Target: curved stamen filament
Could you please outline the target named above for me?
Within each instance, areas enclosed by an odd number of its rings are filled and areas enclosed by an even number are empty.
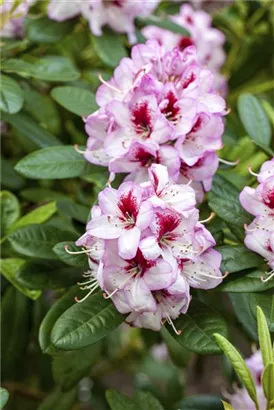
[[[108,82],[104,80],[101,74],[102,73],[98,73],[98,77],[101,83],[103,84],[114,91],[120,93],[121,93],[123,92],[119,89],[115,87]]]
[[[94,291],[95,289],[99,287],[99,284],[98,283],[94,285],[87,294],[88,295],[85,295],[82,299],[78,299],[78,297],[75,297],[74,300],[78,303],[80,303],[87,299]]]
[[[181,330],[177,330],[177,329],[174,324],[172,320],[168,314],[167,313],[166,319],[167,317],[167,322],[171,325],[174,331],[177,335],[179,335],[183,332]]]
[[[80,251],[70,251],[67,244],[66,246],[65,244],[64,248],[67,253],[73,255],[83,254],[87,254],[91,253],[94,249],[93,248],[89,249],[87,249]]]
[[[219,162],[220,162],[227,165],[231,166],[235,166],[239,164],[240,163],[240,159],[239,157],[236,161],[232,162],[225,160],[221,158],[219,158]]]
[[[223,276],[217,276],[209,274],[207,274],[203,272],[199,271],[199,273],[198,274],[209,278],[216,279],[223,279],[228,276],[229,272],[227,270]]]
[[[212,211],[210,215],[207,219],[200,221],[198,222],[200,223],[206,223],[213,219],[215,217],[215,213],[213,212]]]
[[[74,147],[75,151],[81,154],[84,154],[86,152],[81,150],[80,151],[78,144],[74,144]]]
[[[121,284],[116,288],[110,294],[106,293],[103,294],[104,298],[107,299],[111,298],[116,292],[122,289],[136,274],[138,270],[136,269],[138,268],[134,268],[128,272],[132,272],[130,276]]]
[[[266,275],[269,277],[264,278],[264,276],[261,276],[261,281],[264,283],[268,282],[270,280],[274,277],[274,268],[272,271],[268,272],[266,272]]]

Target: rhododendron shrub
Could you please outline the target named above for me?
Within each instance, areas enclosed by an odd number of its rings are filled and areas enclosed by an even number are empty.
[[[273,352],[273,262],[273,189],[274,167],[272,49],[273,35],[271,2],[146,1],[48,0],[3,0],[0,5],[1,89],[0,95],[1,167],[1,374],[0,407],[6,410],[79,410],[83,408],[101,410],[188,410],[273,410],[274,357]]]

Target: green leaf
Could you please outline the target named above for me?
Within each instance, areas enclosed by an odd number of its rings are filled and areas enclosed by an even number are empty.
[[[54,246],[65,238],[74,239],[74,234],[70,232],[66,231],[61,231],[58,229],[51,226],[41,225],[28,225],[12,233],[7,237],[12,246],[15,251],[24,255],[38,258],[47,259],[56,259],[56,255],[52,249]]]
[[[262,310],[258,305],[257,308],[257,316],[258,332],[259,342],[263,360],[264,366],[265,367],[272,361],[274,361],[274,359],[272,349],[271,338],[269,330],[267,324],[266,319]],[[274,383],[274,378],[273,380],[273,385]]]
[[[87,223],[90,212],[89,208],[83,205],[78,204],[69,199],[60,199],[58,200],[57,201],[57,207],[60,213],[70,217],[76,220],[85,224]]]
[[[82,117],[87,116],[92,113],[98,109],[95,99],[95,95],[91,92],[87,90],[77,87],[73,87],[65,86],[63,87],[57,87],[52,90],[51,93],[52,98],[69,111],[73,113]]]
[[[89,173],[91,168],[87,161],[83,157],[82,155],[75,151],[74,147],[70,146],[60,146],[56,147],[52,147],[41,149],[30,154],[18,162],[15,168],[17,172],[18,172],[26,177],[36,179],[61,179],[77,177]]]
[[[240,245],[234,246],[225,245],[217,248],[217,250],[221,253],[222,257],[222,262],[221,267],[222,273],[227,271],[230,273],[237,272],[246,269],[257,267],[265,262],[263,260],[259,255],[249,251],[244,245]]]
[[[230,361],[236,373],[249,393],[249,395],[255,404],[257,410],[259,409],[258,405],[256,389],[255,385],[250,372],[246,365],[244,360],[240,354],[236,349],[226,338],[219,334],[214,334],[215,338],[220,348],[225,354]]]
[[[30,306],[30,300],[12,286],[10,286],[5,292],[2,299],[1,320],[1,362],[2,380],[8,379],[13,380],[21,374],[20,369],[22,368],[25,351],[28,341],[29,336],[30,314],[31,313]]]
[[[130,398],[123,394],[115,390],[111,389],[106,391],[106,398],[111,410],[138,410],[138,408],[135,404]]]
[[[2,157],[1,158],[1,182],[2,186],[12,190],[16,191],[20,189],[25,185],[25,181],[23,177],[22,177],[15,172],[12,163],[8,160]]]
[[[51,20],[46,17],[42,17],[37,19],[29,19],[26,26],[27,28],[27,36],[29,40],[35,43],[50,44],[56,43],[72,31],[73,27],[73,24],[71,24],[71,21],[58,22]]]
[[[62,410],[72,410],[73,403],[75,402],[76,398],[76,388],[73,389],[67,392],[62,392],[60,388],[57,388],[54,392],[49,395],[38,408],[37,410],[51,410],[55,409]]]
[[[140,391],[142,392],[138,392],[134,398],[135,403],[136,401],[137,407],[138,409],[147,410],[164,410],[164,409],[160,402],[149,392],[144,392]]]
[[[251,294],[247,293],[229,293],[229,297],[233,306],[234,312],[237,318],[252,340],[257,340],[257,324],[251,310]]]
[[[25,138],[33,143],[38,148],[42,148],[52,146],[60,145],[63,143],[58,139],[50,132],[44,128],[39,125],[34,119],[27,114],[22,112],[18,114],[12,115],[5,114],[2,119],[7,122],[13,127]]]
[[[61,315],[70,307],[75,303],[74,299],[77,295],[79,298],[82,293],[78,286],[74,286],[65,293],[50,309],[44,318],[40,326],[39,333],[39,343],[41,348],[44,353],[51,354],[55,353],[57,349],[53,346],[50,339],[50,335],[53,327],[56,322]]]
[[[270,362],[265,368],[263,372],[262,379],[262,383],[265,395],[265,396],[270,404],[274,398],[274,362]]]
[[[190,35],[189,31],[187,30],[182,26],[172,21],[168,18],[164,18],[156,16],[151,15],[150,17],[139,17],[138,19],[142,24],[147,25],[153,25],[172,32],[180,35],[189,37]]]
[[[15,258],[8,258],[4,259],[0,259],[0,268],[1,274],[3,274],[8,281],[21,292],[28,297],[29,297],[34,300],[35,300],[40,297],[41,293],[39,290],[30,290],[21,285],[18,281],[17,276],[17,272],[24,266],[25,262],[23,259]]]
[[[189,309],[186,314],[180,316],[174,323],[177,330],[181,330],[181,335],[176,335],[171,327],[167,326],[167,329],[177,342],[191,351],[201,354],[217,354],[221,352],[212,335],[217,332],[225,335],[227,334],[227,327],[225,321],[219,314],[219,313],[198,299],[193,299]]]
[[[274,332],[274,295],[272,294],[267,294],[253,293],[255,294],[250,294],[250,305],[252,313],[254,318],[256,318],[257,314],[256,306],[260,306],[266,318],[267,322],[270,332]]]
[[[9,231],[11,232],[28,225],[33,224],[41,224],[48,220],[57,211],[56,204],[55,202],[51,202],[49,203],[41,206],[32,211],[25,215],[10,226]]]
[[[256,270],[246,274],[240,273],[236,275],[229,275],[223,283],[219,285],[216,289],[216,291],[228,292],[237,293],[245,293],[262,292],[272,288],[274,288],[274,281],[262,282],[261,278],[264,274],[264,270]]]
[[[261,104],[257,97],[247,93],[241,95],[238,100],[238,109],[241,120],[247,132],[252,140],[259,143],[264,145],[269,146],[271,141],[271,129],[268,117]]]
[[[178,406],[178,410],[222,410],[222,406],[220,397],[205,395],[200,395],[198,396],[190,396],[179,402]]]
[[[2,74],[1,77],[1,87],[0,110],[12,114],[17,113],[22,108],[24,100],[24,93],[22,89],[18,83],[14,79]]]
[[[234,410],[232,406],[228,403],[224,401],[222,401],[224,408],[224,410]]]
[[[20,205],[15,195],[14,195],[8,191],[1,191],[0,195],[1,205],[1,236],[4,236],[10,227],[20,216]]]
[[[61,386],[62,390],[66,391],[71,389],[73,387],[84,377],[90,372],[91,368],[94,364],[99,358],[101,347],[99,343],[89,346],[82,349],[71,351],[63,352],[65,351],[60,352],[53,356],[52,366],[53,376],[56,383]]]
[[[123,44],[123,37],[113,33],[114,32],[108,29],[105,29],[102,36],[97,36],[91,35],[92,41],[93,46],[96,53],[101,60],[108,66],[113,68],[117,66],[123,57],[127,57],[127,53],[125,48]]]
[[[31,202],[38,203],[48,201],[55,201],[59,199],[65,199],[70,200],[70,198],[65,194],[61,192],[48,189],[40,188],[31,188],[27,189],[22,190],[19,195]]]
[[[124,318],[117,310],[109,299],[104,299],[102,292],[92,295],[82,302],[74,304],[65,312],[61,316],[57,321],[53,328],[51,336],[51,340],[54,346],[60,349],[71,350],[82,348],[90,345],[105,337],[108,333],[118,327],[123,322]]]
[[[73,243],[75,242],[64,241],[66,242],[61,242],[56,245],[53,249],[53,250],[62,262],[66,263],[68,265],[80,268],[87,269],[88,269],[88,258],[86,254],[84,254],[72,255],[65,251],[65,246],[68,246],[68,249],[73,252],[76,252],[81,250],[82,249],[78,247]]]
[[[1,410],[5,408],[3,407],[7,404],[9,397],[9,392],[5,389],[1,387],[0,390],[0,408]]]

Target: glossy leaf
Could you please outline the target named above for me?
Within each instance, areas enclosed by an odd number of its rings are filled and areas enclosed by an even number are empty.
[[[3,274],[6,279],[18,290],[26,296],[32,298],[30,299],[36,300],[41,294],[42,293],[38,290],[31,290],[21,285],[17,278],[17,272],[24,266],[25,262],[25,260],[17,258],[5,258],[0,260],[0,268],[1,274]]]
[[[56,256],[52,249],[55,245],[65,238],[74,239],[75,235],[70,232],[66,231],[61,231],[58,229],[50,226],[42,225],[28,225],[12,233],[7,237],[12,246],[14,250],[21,254],[28,256],[45,259],[56,259]]]
[[[1,387],[0,390],[0,410],[4,409],[4,407],[7,403],[9,398],[9,393],[6,389]]]
[[[66,263],[68,265],[80,268],[83,267],[83,269],[88,269],[88,258],[86,254],[72,255],[67,252],[66,253],[65,246],[68,246],[68,249],[73,252],[81,251],[81,248],[76,246],[74,242],[64,241],[66,242],[61,242],[56,245],[53,249],[53,250],[62,262]]]
[[[262,383],[265,395],[269,403],[273,401],[274,399],[274,361],[268,363],[263,372],[262,379]]]
[[[274,296],[272,291],[272,294],[267,294],[255,293],[250,295],[250,305],[252,313],[254,318],[256,318],[257,314],[257,312],[256,307],[259,306],[262,310],[265,316],[270,332],[274,332]]]
[[[57,207],[60,213],[70,217],[76,220],[85,224],[88,222],[88,218],[90,214],[90,210],[88,207],[76,203],[71,200],[67,199],[58,199],[57,202]]]
[[[259,408],[258,405],[256,389],[255,385],[250,372],[246,365],[244,360],[240,354],[236,349],[226,338],[219,334],[214,334],[215,338],[221,350],[223,351],[230,361],[236,373],[249,393],[249,395],[255,404],[257,409]]]
[[[36,179],[60,179],[77,177],[88,173],[90,169],[88,162],[84,159],[82,155],[75,151],[74,147],[70,146],[60,146],[56,147],[51,147],[42,149],[34,152],[28,155],[16,164],[15,170],[26,177]]]
[[[54,325],[51,336],[51,340],[54,346],[60,349],[71,350],[82,348],[95,343],[106,336],[111,331],[118,327],[123,322],[124,318],[117,310],[111,301],[104,298],[101,292],[92,295],[82,302],[74,304],[65,312],[61,316]]]
[[[247,93],[241,95],[238,100],[238,109],[241,120],[243,124],[251,139],[260,144],[265,144],[263,145],[269,146],[271,141],[271,129],[268,117],[261,104],[257,97]]]
[[[14,114],[21,110],[24,100],[24,93],[17,81],[10,77],[2,74],[1,77],[1,81],[0,104],[0,110],[7,113]]]
[[[171,327],[167,326],[169,332],[179,344],[180,344],[191,351],[201,354],[215,354],[220,353],[220,350],[214,339],[213,334],[218,332],[226,336],[227,332],[227,328],[226,323],[220,314],[209,306],[199,300],[193,299],[189,309],[186,314],[180,316],[174,323],[177,329],[182,331],[180,335],[176,335]]]
[[[123,44],[123,37],[114,34],[111,30],[105,29],[102,36],[96,36],[92,35],[92,43],[95,51],[100,59],[108,66],[113,68],[117,66],[123,57],[127,57],[127,53],[125,48]]]
[[[51,91],[51,95],[56,102],[69,111],[73,113],[82,117],[87,116],[92,113],[98,109],[95,99],[95,95],[91,92],[85,89],[77,87],[72,87],[67,86],[63,87],[56,87]]]
[[[229,275],[223,283],[216,288],[216,291],[228,292],[237,293],[245,293],[262,292],[274,288],[274,281],[262,282],[261,278],[264,273],[263,269],[259,270],[256,270],[246,274],[242,272],[236,275]]]
[[[263,258],[256,254],[250,251],[243,245],[232,246],[230,245],[226,245],[216,248],[221,253],[222,257],[222,261],[221,268],[222,272],[227,272],[232,273],[244,270],[245,269],[253,268],[263,264],[264,262]]]
[[[71,21],[66,21],[62,22],[51,20],[46,17],[42,17],[37,19],[30,19],[27,22],[27,36],[29,40],[35,43],[47,44],[51,44],[59,41],[65,36],[72,30],[72,26]]]
[[[51,202],[49,203],[41,206],[32,211],[25,215],[10,226],[9,231],[11,232],[28,225],[33,224],[41,224],[48,220],[57,211],[56,204],[55,202]]]
[[[178,403],[178,410],[221,410],[223,409],[220,397],[205,395],[200,395],[198,396],[191,396],[186,398]]]
[[[12,224],[15,223],[20,216],[20,205],[15,195],[8,191],[1,191],[0,195],[1,205],[1,236],[5,235]]]
[[[2,187],[16,191],[23,188],[25,184],[25,182],[24,178],[14,171],[14,168],[12,162],[2,157],[1,158],[1,181]]]
[[[257,307],[257,317],[258,329],[258,333],[260,348],[262,354],[263,362],[265,367],[272,361],[274,361],[274,359],[272,349],[271,338],[266,319],[262,310],[258,305]],[[274,381],[273,379],[273,383],[274,385]]]
[[[251,309],[251,294],[247,293],[240,294],[242,293],[229,293],[229,297],[233,306],[234,312],[239,321],[248,334],[252,340],[258,340],[257,333],[257,324],[254,316]]]

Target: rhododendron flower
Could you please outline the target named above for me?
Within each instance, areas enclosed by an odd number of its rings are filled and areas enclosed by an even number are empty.
[[[246,231],[245,243],[248,248],[253,251],[260,254],[268,263],[272,270],[268,274],[267,279],[262,279],[266,281],[270,280],[274,275],[274,157],[273,159],[264,163],[258,175],[250,170],[252,174],[258,177],[259,184],[257,188],[245,187],[240,194],[240,202],[246,211],[255,216],[255,218],[251,224],[245,227]]]
[[[87,224],[86,233],[75,243],[84,249],[75,253],[86,253],[89,259],[90,270],[84,274],[85,281],[81,283],[82,289],[89,290],[83,301],[96,289],[100,287],[104,292],[104,298],[111,298],[119,313],[128,314],[127,322],[135,326],[159,330],[163,322],[167,321],[173,328],[175,332],[179,334],[173,322],[180,314],[186,312],[190,301],[190,287],[209,289],[215,287],[222,281],[223,277],[220,271],[221,255],[213,249],[215,240],[199,219],[199,212],[195,206],[195,191],[188,185],[178,185],[168,177],[168,170],[164,165],[154,164],[148,170],[149,180],[142,183],[129,181],[122,183],[117,190],[109,186],[99,194],[98,204],[92,208],[91,219]],[[66,246],[67,252],[72,253]]]
[[[3,26],[0,30],[0,36],[6,38],[19,38],[23,37],[24,33],[24,26],[23,22],[26,15],[27,15],[28,11],[32,4],[36,2],[36,0],[24,0],[20,1],[16,6],[15,0],[11,0],[9,1],[4,1],[0,6],[0,10],[1,18],[4,22]]]
[[[199,191],[197,197],[202,200],[203,192],[209,190],[213,176],[218,166],[216,151],[222,148],[222,136],[224,129],[222,118],[225,114],[225,100],[213,90],[213,81],[214,77],[210,71],[201,67],[197,62],[197,54],[194,46],[187,47],[181,52],[178,47],[168,51],[155,40],[132,47],[131,58],[123,58],[114,72],[114,77],[107,82],[101,78],[103,83],[97,91],[96,99],[100,109],[86,119],[86,130],[89,137],[84,155],[87,160],[95,164],[107,166],[112,173],[128,173],[127,180],[145,183],[148,179],[148,168],[154,164],[166,165],[169,177],[176,183],[182,173],[186,184],[191,179]],[[179,172],[185,167],[195,167],[189,172]]]
[[[133,44],[136,40],[134,22],[135,18],[139,16],[147,16],[151,14],[157,6],[160,0],[151,0],[147,2],[126,0],[76,0],[73,2],[61,2],[58,0],[51,0],[48,9],[48,14],[50,18],[59,21],[63,21],[74,17],[81,14],[88,20],[92,33],[97,36],[102,36],[102,26],[107,25],[119,33],[127,33],[130,41]]]
[[[142,34],[148,39],[153,39],[158,41],[165,49],[167,51],[177,46],[181,51],[190,46],[195,45],[197,49],[198,61],[201,66],[209,68],[214,74],[214,88],[224,94],[226,93],[226,80],[220,73],[220,69],[225,60],[225,54],[223,49],[223,45],[225,41],[225,35],[220,31],[212,27],[212,20],[210,15],[204,11],[201,10],[195,11],[188,3],[181,6],[179,14],[170,16],[170,19],[190,32],[190,37],[180,35],[158,27],[152,26],[147,26],[142,29]]]

